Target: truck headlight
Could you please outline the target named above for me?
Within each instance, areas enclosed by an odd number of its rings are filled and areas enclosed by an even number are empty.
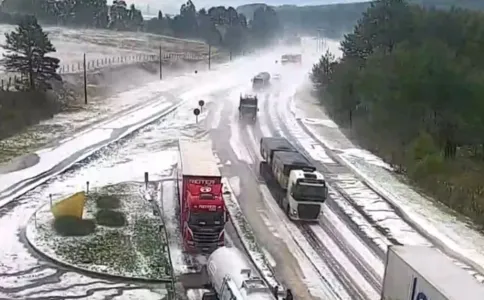
[[[292,215],[297,215],[297,210],[296,209],[292,209],[291,212]]]

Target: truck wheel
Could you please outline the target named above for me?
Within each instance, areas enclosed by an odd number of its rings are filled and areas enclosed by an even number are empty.
[[[286,207],[285,212],[288,217],[290,217],[290,210],[289,205],[286,205]]]

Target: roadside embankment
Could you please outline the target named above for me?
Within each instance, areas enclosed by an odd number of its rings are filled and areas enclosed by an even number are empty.
[[[84,104],[84,79],[82,73],[64,74],[62,83],[55,84],[53,90],[44,93],[35,91],[30,92],[16,91],[0,91],[0,163],[8,161],[14,157],[25,154],[48,144],[54,139],[65,138],[56,134],[51,136],[44,133],[57,133],[67,136],[73,134],[72,130],[81,130],[104,119],[111,110],[109,107],[118,105],[110,102],[118,100],[124,102],[119,104],[119,110],[125,109],[128,105],[126,99],[117,99],[113,96],[126,91],[160,79],[159,71],[160,67],[158,61],[137,63],[112,66],[91,70],[87,74],[87,86],[88,104]],[[186,73],[191,73],[197,70],[202,71],[208,69],[207,61],[178,59],[164,60],[162,67],[163,80]],[[67,120],[71,116],[73,124],[67,128],[58,122],[46,120],[61,112],[62,118]],[[133,99],[132,105],[136,104],[136,99]]]

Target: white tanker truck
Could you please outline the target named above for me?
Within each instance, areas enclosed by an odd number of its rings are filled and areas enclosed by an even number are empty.
[[[220,247],[209,256],[206,266],[209,282],[215,292],[208,292],[203,295],[203,300],[212,300],[216,299],[223,300],[277,300],[271,288],[260,277],[254,276],[254,272],[249,263],[245,258],[240,251],[232,247]]]

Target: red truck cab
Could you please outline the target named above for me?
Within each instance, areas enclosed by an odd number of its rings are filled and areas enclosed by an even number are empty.
[[[180,140],[179,145],[180,155],[180,159],[177,170],[178,176],[179,206],[180,210],[180,223],[184,247],[187,252],[196,253],[211,253],[220,246],[224,246],[224,229],[227,218],[227,214],[223,197],[223,185],[221,181],[222,178],[218,166],[218,162],[212,152],[211,142],[203,141]]]

